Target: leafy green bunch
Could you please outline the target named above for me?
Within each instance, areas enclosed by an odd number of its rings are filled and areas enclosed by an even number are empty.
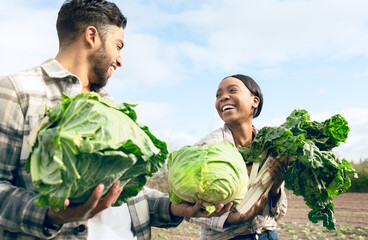
[[[29,138],[30,153],[27,162],[27,171],[31,173],[33,183],[40,195],[35,201],[35,206],[42,207],[48,205],[55,209],[63,208],[65,199],[69,198],[72,204],[83,203],[89,197],[96,186],[102,182],[105,186],[105,195],[115,181],[120,180],[120,186],[125,188],[114,205],[120,205],[138,193],[146,183],[147,179],[163,165],[168,153],[166,144],[152,135],[147,127],[139,125],[136,121],[137,117],[132,105],[126,103],[120,104],[108,99],[102,98],[96,93],[78,94],[73,98],[63,95],[60,103],[47,111],[37,127],[33,128]]]
[[[315,224],[319,221],[323,221],[323,226],[330,230],[334,230],[336,225],[334,214],[333,197],[346,191],[351,185],[349,174],[357,173],[349,162],[345,159],[342,159],[332,151],[333,148],[339,146],[341,142],[345,142],[348,136],[349,129],[347,121],[339,114],[333,116],[323,122],[311,121],[310,116],[306,110],[302,110],[296,109],[287,117],[286,122],[277,127],[264,127],[259,131],[251,145],[245,148],[241,147],[238,148],[244,158],[249,161],[263,163],[270,156],[281,158],[288,155],[290,161],[289,166],[284,175],[285,183],[285,188],[292,190],[295,195],[299,196],[303,196],[306,203],[311,209],[308,215],[309,219]]]

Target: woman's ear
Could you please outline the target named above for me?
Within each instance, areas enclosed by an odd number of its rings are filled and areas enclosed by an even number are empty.
[[[257,108],[259,104],[260,100],[259,97],[255,96],[253,96],[252,101],[252,106],[253,108]]]
[[[91,48],[95,48],[96,44],[98,47],[100,40],[100,36],[96,28],[97,27],[91,26],[87,26],[84,33],[84,38],[86,42]]]

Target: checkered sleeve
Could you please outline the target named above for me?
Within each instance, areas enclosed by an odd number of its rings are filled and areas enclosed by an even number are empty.
[[[227,218],[230,213],[230,211],[229,211],[218,217],[204,218],[191,218],[189,221],[189,222],[194,223],[203,227],[209,228],[215,231],[222,232],[226,230],[226,228],[224,228],[224,225]]]
[[[230,212],[228,212],[219,217],[205,218],[192,218],[189,220],[190,222],[201,226],[201,235],[200,239],[203,240],[213,239],[220,240],[224,240],[229,239],[240,234],[246,230],[250,230],[252,225],[251,221],[247,221],[228,227],[224,227],[224,224]]]
[[[276,203],[272,203],[272,201],[270,205],[271,207],[271,212],[273,215],[276,221],[278,221],[282,219],[286,214],[287,210],[287,206],[288,204],[286,192],[284,187],[285,183],[284,181],[281,186],[281,195],[279,199]],[[270,196],[269,199],[272,199]]]
[[[175,218],[172,218],[170,212],[170,202],[168,194],[163,193],[154,189],[144,188],[137,196],[127,203],[131,217],[133,230],[138,239],[151,239],[151,226],[163,228],[176,227],[182,222],[183,218],[179,217]]]
[[[18,99],[18,94],[12,82],[9,77],[1,77],[0,80],[0,227],[13,232],[21,232],[38,237],[47,238],[43,233],[43,224],[47,208],[36,208],[33,203],[37,193],[32,191],[28,191],[23,187],[19,187],[27,174],[24,170],[19,171],[19,167],[25,163],[20,160],[20,156],[23,140],[23,135],[24,117],[23,108]]]

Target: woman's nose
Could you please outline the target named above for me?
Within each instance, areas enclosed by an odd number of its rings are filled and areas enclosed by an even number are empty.
[[[220,101],[224,101],[230,99],[230,96],[227,94],[223,94],[221,97]]]

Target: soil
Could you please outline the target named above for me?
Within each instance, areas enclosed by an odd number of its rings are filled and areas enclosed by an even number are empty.
[[[336,231],[330,231],[323,227],[321,222],[314,224],[308,220],[308,215],[309,209],[305,204],[303,198],[292,195],[288,196],[288,208],[286,216],[280,221],[277,228],[277,232],[281,240],[290,239],[314,239],[333,240],[335,239],[368,240],[368,193],[345,193],[340,195],[333,200],[335,212],[336,224]],[[176,239],[195,240],[199,239],[200,233],[200,227],[197,226],[184,221],[183,223],[176,228],[166,229],[152,228],[152,239]]]

